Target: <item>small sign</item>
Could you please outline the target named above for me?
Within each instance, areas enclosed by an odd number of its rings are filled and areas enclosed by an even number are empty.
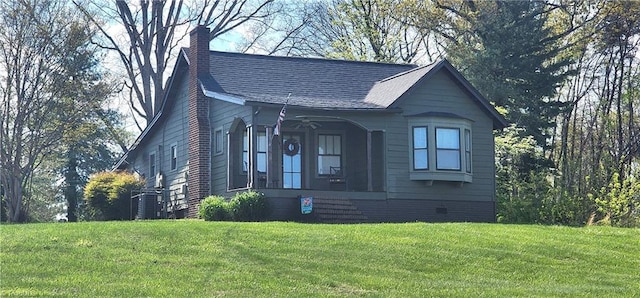
[[[300,198],[301,212],[303,214],[309,214],[312,212],[313,206],[313,197],[302,197],[304,198]]]

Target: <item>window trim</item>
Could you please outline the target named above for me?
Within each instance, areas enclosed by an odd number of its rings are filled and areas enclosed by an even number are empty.
[[[461,132],[460,134],[461,128],[459,127],[446,127],[438,126],[434,128],[435,140],[435,156],[436,170],[441,171],[453,171],[457,172],[462,171],[463,164],[467,165],[466,164],[461,155],[462,154],[461,143]],[[438,142],[438,130],[453,130],[457,131],[458,140],[457,149],[453,148],[449,148],[439,147]],[[439,166],[441,160],[439,156],[440,151],[457,152],[458,162],[458,168],[447,168]]]
[[[469,131],[469,141],[472,142],[473,136],[472,121],[468,119],[460,117],[430,116],[408,117],[408,148],[409,162],[408,167],[410,176],[410,180],[435,181],[451,181],[472,183],[473,171],[472,158],[467,158],[465,131]],[[460,169],[449,169],[438,167],[438,146],[436,133],[437,129],[457,129],[459,139],[457,152],[460,164]],[[415,169],[414,150],[414,127],[427,127],[427,169]],[[473,157],[473,145],[469,143],[469,154]],[[467,171],[467,165],[469,162],[470,171]]]
[[[251,156],[250,158],[251,150],[251,139],[250,128],[248,125],[243,131],[241,135],[240,146],[240,173],[248,173],[251,167]]]
[[[266,174],[268,167],[268,160],[267,162],[269,149],[268,146],[268,136],[266,130],[262,129],[259,129],[256,133],[256,143],[255,147],[256,155],[255,168],[256,172],[262,174]],[[260,171],[259,166],[260,168],[259,162],[260,158],[259,157],[262,153],[264,156],[264,167],[265,165],[264,171]],[[264,136],[264,150],[266,151],[260,151],[260,143],[259,139]]]
[[[213,144],[214,150],[214,156],[222,155],[224,152],[224,138],[225,140],[223,127],[219,127],[214,130],[213,137],[214,146]],[[220,139],[217,139],[219,135]]]
[[[316,152],[315,153],[315,158],[316,166],[315,173],[316,177],[321,178],[327,177],[331,175],[331,173],[320,173],[320,165],[319,160],[321,156],[338,156],[340,163],[340,168],[344,176],[344,158],[345,148],[344,135],[342,132],[334,131],[318,131],[315,137],[316,144],[315,145]],[[335,137],[335,136],[339,137],[340,143],[340,155],[332,154],[320,154],[320,136],[331,136]]]
[[[178,167],[178,145],[176,141],[169,146],[169,163],[170,171],[176,171]],[[174,151],[175,148],[175,153]]]
[[[411,130],[412,148],[412,159],[411,163],[414,171],[430,170],[429,163],[430,156],[429,151],[429,127],[425,125],[423,126],[412,126]],[[416,163],[415,158],[417,150],[422,150],[426,151],[426,168],[416,168]],[[416,128],[425,128],[425,147],[416,147]]]
[[[465,157],[466,162],[465,163],[465,172],[469,174],[471,174],[473,170],[473,160],[472,137],[471,130],[465,127],[464,131],[464,135]]]
[[[149,179],[155,179],[155,177],[158,172],[158,157],[156,151],[154,150],[155,151],[150,151],[147,156],[147,164],[149,176]],[[153,172],[151,166],[151,162],[153,159]]]

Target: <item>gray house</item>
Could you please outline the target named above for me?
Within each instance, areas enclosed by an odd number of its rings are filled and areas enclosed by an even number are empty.
[[[209,51],[208,28],[198,27],[191,34],[191,47],[181,51],[170,79],[162,109],[117,164],[117,169],[134,171],[144,176],[148,184],[138,198],[153,197],[162,203],[154,216],[139,212],[142,217],[164,216],[195,217],[200,199],[213,194],[229,197],[239,190],[255,189],[268,197],[272,220],[303,220],[329,222],[477,221],[495,222],[495,179],[493,130],[505,128],[507,122],[447,60],[424,66],[289,57],[280,57]],[[313,197],[313,213],[306,215],[300,213],[300,198]]]

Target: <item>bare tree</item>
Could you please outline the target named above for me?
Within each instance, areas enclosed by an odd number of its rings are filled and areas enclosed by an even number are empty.
[[[52,153],[74,120],[74,113],[89,107],[80,103],[67,92],[72,84],[81,74],[73,69],[75,53],[81,49],[77,48],[77,30],[84,30],[83,22],[72,16],[63,2],[54,0],[16,0],[4,2],[0,10],[0,87],[1,94],[0,127],[0,180],[4,193],[3,200],[7,203],[8,221],[17,222],[26,220],[26,214],[21,211],[29,197],[28,186],[36,170]]]
[[[128,98],[130,106],[135,115],[144,119],[146,123],[139,123],[135,117],[138,127],[141,131],[150,122],[161,107],[166,89],[164,85],[170,60],[175,57],[176,51],[187,33],[189,26],[195,23],[209,26],[211,30],[211,40],[236,28],[247,22],[267,17],[270,13],[270,4],[275,0],[209,0],[202,2],[195,1],[186,3],[182,0],[174,1],[155,1],[141,0],[138,5],[123,1],[115,1],[115,8],[104,7],[102,2],[83,3],[79,0],[74,2],[79,9],[99,27],[105,40],[99,41],[101,46],[116,52],[126,73],[125,89],[129,91]],[[113,31],[113,25],[110,21],[116,21],[118,27],[125,31],[124,36],[119,35],[118,30]],[[100,18],[93,18],[96,13]]]
[[[241,51],[290,56],[309,56],[369,61],[411,63],[432,60],[441,53],[431,52],[436,46],[428,47],[433,40],[431,32],[424,26],[420,27],[413,25],[413,17],[408,11],[414,11],[417,4],[409,0],[317,0],[300,2],[292,1],[281,3],[276,8],[277,12],[272,17],[255,22],[248,32],[246,41],[239,47]]]

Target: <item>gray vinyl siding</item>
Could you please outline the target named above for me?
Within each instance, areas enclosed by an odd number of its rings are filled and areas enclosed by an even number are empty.
[[[134,166],[137,171],[145,176],[147,188],[153,188],[155,183],[155,177],[149,177],[149,173],[148,157],[150,152],[155,151],[157,163],[156,168],[164,175],[164,180],[165,194],[169,196],[167,199],[172,200],[178,200],[186,208],[186,201],[182,202],[186,197],[183,191],[183,187],[186,183],[188,168],[188,96],[187,79],[185,76],[183,79],[175,81],[169,99],[171,107],[165,110],[160,122],[156,123],[153,130],[146,137],[144,141],[138,146]],[[175,170],[171,170],[171,145],[177,144],[177,165]]]
[[[188,87],[187,80],[184,79],[177,82],[174,105],[168,112],[167,119],[162,128],[164,136],[163,170],[165,174],[165,187],[169,192],[169,200],[185,200],[183,208],[186,207],[186,195],[183,191],[183,185],[187,184],[188,162]],[[177,144],[177,170],[171,170],[171,144]]]
[[[443,70],[434,75],[422,85],[413,90],[400,104],[404,115],[393,115],[394,120],[387,121],[387,173],[388,197],[402,199],[420,199],[462,201],[494,201],[494,152],[493,127],[492,121],[478,106]],[[413,181],[409,179],[410,156],[409,139],[406,116],[425,112],[439,112],[456,114],[472,121],[472,152],[473,182],[461,184],[456,182],[435,181],[429,186],[423,181]]]
[[[212,154],[211,183],[211,190],[212,194],[226,196],[227,190],[228,149],[228,133],[235,118],[241,118],[248,127],[252,122],[252,107],[240,105],[219,100],[212,99],[210,102],[210,115],[211,125],[212,143],[214,139],[215,130],[222,128],[223,136],[223,153],[218,155]],[[210,150],[215,150],[213,143]]]

